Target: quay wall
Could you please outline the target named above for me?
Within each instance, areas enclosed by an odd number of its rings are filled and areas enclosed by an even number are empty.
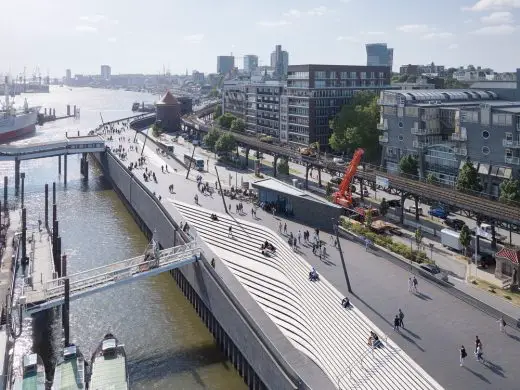
[[[217,344],[237,370],[250,389],[268,389],[285,390],[306,389],[310,388],[300,378],[278,350],[291,351],[295,349],[245,290],[226,267],[219,268],[219,274],[210,266],[208,257],[212,256],[211,250],[202,242],[203,259],[190,265],[171,271],[172,276],[214,337]],[[167,204],[168,210],[155,197],[111,152],[91,154],[102,168],[106,177],[112,182],[114,188],[145,233],[150,237],[153,233],[163,248],[180,245],[189,238],[180,230],[177,222],[182,221],[182,216],[171,206]],[[276,348],[271,341],[274,337]]]

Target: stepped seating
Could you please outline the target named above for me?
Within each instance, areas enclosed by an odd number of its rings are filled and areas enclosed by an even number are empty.
[[[311,266],[289,247],[283,238],[265,227],[223,214],[218,215],[218,221],[212,221],[210,217],[213,211],[176,201],[175,206],[185,219],[228,267],[294,346],[311,358],[340,389],[411,389],[415,390],[438,389],[443,388],[390,340],[384,340],[383,333],[355,307],[345,309],[340,304],[342,296],[329,282],[322,278],[317,282],[310,282],[307,277]],[[366,344],[371,330],[375,331],[382,340],[382,347],[373,350]],[[261,253],[260,246],[266,240],[275,245],[276,253],[266,256]],[[232,225],[232,239],[228,232],[228,227]]]

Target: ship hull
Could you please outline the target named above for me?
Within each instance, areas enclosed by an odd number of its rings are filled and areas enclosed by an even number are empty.
[[[23,136],[29,135],[35,132],[36,128],[36,123],[37,119],[38,109],[34,109],[29,112],[20,115],[12,116],[0,121],[0,143],[2,143],[16,139]]]

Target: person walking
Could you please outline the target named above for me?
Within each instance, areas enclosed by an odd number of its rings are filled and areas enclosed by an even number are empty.
[[[399,326],[403,328],[404,328],[404,314],[400,308],[399,309],[398,315],[399,317]]]
[[[233,238],[232,230],[232,226],[230,225],[228,229],[228,237]]]
[[[394,331],[395,331],[399,332],[399,328],[400,320],[398,315],[396,314],[395,318],[394,319],[394,329],[393,327]]]
[[[408,279],[408,292],[411,293],[413,292],[413,281],[411,275]]]
[[[499,324],[499,328],[501,333],[506,333],[506,328],[505,330],[506,324],[506,323],[502,315],[497,321]]]
[[[284,223],[284,234],[287,234],[287,225],[288,224]]]
[[[483,356],[482,345],[483,344],[479,343],[476,348],[475,355],[477,361],[480,362],[484,362]]]
[[[415,293],[418,293],[418,281],[414,275],[413,280],[413,288]]]
[[[460,361],[460,366],[462,367],[464,364],[464,360],[467,356],[467,353],[464,346],[462,344],[460,348],[460,353],[459,357]]]
[[[480,343],[481,346],[481,341],[478,336],[476,336],[475,343],[475,355],[477,350],[477,349]]]
[[[298,243],[301,244],[301,230],[298,230]]]

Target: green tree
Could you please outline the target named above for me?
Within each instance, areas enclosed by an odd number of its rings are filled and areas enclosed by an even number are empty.
[[[478,175],[478,172],[471,161],[467,160],[459,171],[458,177],[456,185],[457,190],[464,192],[467,191],[473,191],[480,192],[482,189]]]
[[[222,114],[222,106],[219,104],[218,103],[215,107],[214,114],[214,118],[215,120],[219,118]]]
[[[403,174],[417,176],[418,172],[418,162],[416,158],[412,155],[407,155],[402,157],[399,163],[399,166],[400,170]]]
[[[520,202],[520,181],[512,179],[504,180],[500,185],[500,195],[499,200],[506,203],[513,202]]]
[[[419,250],[424,236],[423,235],[421,227],[419,226],[415,231],[415,239],[417,247],[418,251]]]
[[[221,134],[216,142],[215,147],[218,152],[229,153],[235,150],[237,144],[234,135],[229,133],[223,133],[225,134]]]
[[[215,88],[214,88],[210,91],[209,96],[212,97],[218,97],[218,90]]]
[[[161,136],[164,132],[164,131],[160,126],[158,123],[154,123],[154,124],[152,127],[152,132],[153,136],[157,138]]]
[[[376,125],[379,121],[380,111],[377,105],[377,95],[369,92],[358,92],[352,97],[348,103],[343,106],[339,114],[330,123],[333,133],[329,140],[331,147],[336,151],[349,153],[360,147],[365,150],[365,158],[369,161],[375,161],[380,157],[379,132]]]
[[[245,130],[246,126],[246,124],[244,120],[239,118],[237,118],[233,120],[231,124],[231,130],[239,132],[243,132]]]
[[[217,142],[221,134],[217,129],[212,129],[204,136],[203,141],[206,146],[209,150],[214,151],[215,149],[216,142]]]
[[[277,167],[278,173],[283,174],[289,174],[289,167],[288,160],[284,158],[280,158],[277,165],[278,165]]]
[[[233,114],[229,113],[225,113],[219,117],[217,123],[222,127],[228,129],[230,129],[232,123],[236,118]]]
[[[433,173],[429,173],[426,178],[426,182],[430,184],[438,184],[439,182],[438,178]]]
[[[365,223],[368,228],[370,228],[371,227],[373,222],[373,218],[371,209],[367,209],[365,213]]]
[[[463,248],[464,255],[466,255],[466,251],[471,242],[471,233],[467,225],[464,225],[461,230],[459,236],[459,241]]]
[[[444,88],[447,89],[461,89],[468,88],[468,85],[465,84],[452,77],[449,77],[444,79]]]
[[[411,83],[415,83],[417,80],[417,76],[413,75],[410,75],[407,80],[407,82]]]
[[[409,77],[409,75],[407,74],[403,74],[405,75],[401,75],[398,79],[398,82],[403,83],[407,81]]]
[[[332,184],[329,180],[329,182],[327,182],[326,187],[326,196],[328,196],[332,195],[333,189]]]
[[[388,201],[387,203],[386,198],[383,198],[380,204],[379,209],[380,214],[384,217],[388,212],[389,208]]]

